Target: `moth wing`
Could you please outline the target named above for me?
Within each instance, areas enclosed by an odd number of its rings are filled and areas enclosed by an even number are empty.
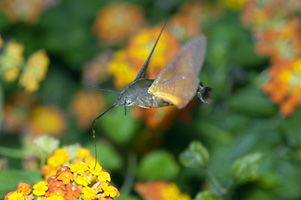
[[[196,93],[200,82],[198,78],[198,75],[201,69],[204,60],[206,47],[206,40],[205,36],[200,36],[190,42],[181,49],[178,53],[167,65],[160,73],[154,81],[148,90],[151,93],[155,96],[161,98],[170,103],[174,104],[178,109],[184,108],[193,97]]]

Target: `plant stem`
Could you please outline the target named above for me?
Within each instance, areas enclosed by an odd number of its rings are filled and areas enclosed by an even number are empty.
[[[129,194],[132,188],[134,183],[136,170],[137,166],[137,159],[136,155],[131,153],[131,154],[128,155],[128,164],[127,168],[126,175],[125,179],[121,187],[120,192],[122,194]]]
[[[5,157],[17,158],[19,159],[24,158],[24,150],[20,149],[14,149],[6,147],[0,146],[0,155],[7,156]]]
[[[206,176],[207,174],[208,179],[216,189],[218,191],[218,195],[216,196],[222,196],[227,193],[227,191],[219,182],[213,174],[208,168],[205,168]]]

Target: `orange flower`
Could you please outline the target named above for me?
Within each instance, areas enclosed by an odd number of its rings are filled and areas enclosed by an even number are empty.
[[[269,24],[271,27],[271,20],[278,18],[282,18],[283,19],[287,17],[293,13],[299,10],[301,6],[301,2],[297,0],[292,0],[291,4],[290,2],[288,4],[286,0],[267,0],[263,2],[264,1],[252,0],[248,0],[244,9],[242,13],[242,20],[244,24],[248,26],[261,27],[266,26]]]
[[[30,187],[30,185],[26,183],[19,183],[18,186],[17,192],[20,193],[21,193],[25,196],[30,194],[32,190]]]
[[[54,180],[49,186],[49,191],[52,192],[58,190],[66,191],[64,190],[66,190],[66,186],[65,185],[62,181],[58,180]]]
[[[106,7],[99,13],[93,26],[94,31],[99,38],[101,43],[110,44],[117,44],[130,35],[136,32],[141,26],[144,23],[143,10],[137,6],[131,4],[119,3],[111,4]]]
[[[108,79],[108,71],[107,66],[110,61],[111,61],[113,54],[112,52],[108,51],[98,55],[89,62],[84,65],[84,68],[82,76],[82,80],[85,85],[90,86],[96,86],[96,84],[100,83]]]
[[[71,199],[73,198],[78,199],[79,196],[81,192],[81,190],[77,187],[73,185],[68,184],[66,187],[67,191],[66,199]]]
[[[103,95],[98,91],[81,91],[76,94],[73,98],[71,105],[72,112],[76,115],[78,124],[82,128],[90,128],[91,124],[91,123],[99,114],[99,113],[105,106]]]
[[[151,129],[157,129],[158,127],[162,127],[162,126],[166,128],[170,127],[171,124],[173,120],[172,120],[175,116],[178,111],[177,110],[175,107],[170,106],[168,107],[158,108],[144,109],[138,108],[134,108],[134,117],[138,119],[143,119],[146,123],[147,127]]]
[[[180,39],[183,41],[196,36],[201,33],[200,32],[201,27],[200,26],[200,22],[199,22],[197,17],[192,15],[187,15],[183,13],[178,13],[174,15],[173,16],[169,25],[168,27],[170,31]]]
[[[46,5],[43,1],[35,0],[2,0],[4,1],[0,1],[0,9],[8,18],[12,23],[15,23],[21,21],[32,24],[37,22],[41,13]]]
[[[270,96],[273,102],[280,105],[280,110],[281,114],[285,116],[289,115],[293,113],[296,107],[301,105],[301,59],[296,60],[292,60],[279,62],[271,66],[268,71],[269,72],[270,80],[263,85],[263,91]]]
[[[297,58],[301,56],[301,48],[300,25],[301,21],[297,18],[294,18],[284,23],[281,20],[281,25],[277,27],[257,32],[257,41],[255,46],[257,53],[263,56],[270,56],[273,62],[276,62],[282,60]]]
[[[163,200],[189,200],[191,199],[188,195],[184,194],[182,194],[176,184],[164,182],[163,181],[161,182],[154,182],[140,183],[136,183],[134,188],[137,193],[144,199]]]

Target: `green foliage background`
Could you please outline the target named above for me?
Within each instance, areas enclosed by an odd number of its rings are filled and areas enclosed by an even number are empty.
[[[207,184],[206,174],[202,164],[195,166],[191,163],[185,165],[185,159],[193,159],[193,155],[182,155],[181,159],[185,166],[180,163],[179,156],[189,145],[192,140],[201,141],[208,154],[201,151],[201,155],[210,155],[205,167],[209,168],[221,185],[227,186],[233,178],[243,176],[246,180],[234,182],[230,190],[230,199],[262,200],[277,199],[301,199],[301,153],[301,112],[298,108],[294,115],[284,118],[278,114],[278,109],[261,90],[265,75],[264,71],[269,65],[269,59],[256,56],[251,32],[242,26],[239,12],[226,11],[223,16],[216,20],[208,20],[203,27],[203,31],[208,39],[208,45],[206,58],[200,78],[203,83],[213,88],[213,102],[208,105],[203,105],[199,102],[196,108],[191,111],[191,120],[187,125],[176,119],[173,123],[172,127],[167,131],[160,133],[164,141],[158,146],[153,148],[148,152],[142,154],[133,146],[141,134],[141,127],[146,126],[140,121],[136,121],[131,115],[132,109],[128,110],[128,116],[124,116],[123,108],[118,108],[109,113],[97,123],[97,135],[99,158],[104,167],[112,173],[113,182],[121,187],[129,169],[135,175],[135,181],[145,181],[164,180],[176,182],[183,192],[195,197],[199,192],[207,190],[200,188]],[[96,37],[91,32],[91,26],[99,10],[112,1],[91,0],[87,1],[77,0],[64,0],[58,5],[45,11],[36,25],[28,25],[23,23],[11,24],[4,15],[0,12],[0,32],[3,38],[13,38],[25,45],[25,54],[28,55],[41,48],[45,49],[50,58],[51,62],[47,77],[39,90],[35,93],[43,104],[57,105],[70,116],[67,133],[61,140],[61,144],[71,144],[79,142],[93,151],[91,130],[83,131],[78,128],[68,108],[73,94],[82,88],[81,81],[81,74],[84,63],[90,60],[97,54],[107,48],[98,43]],[[178,0],[172,2],[168,8],[158,7],[159,1],[150,0],[138,1],[128,1],[139,5],[144,8],[148,21],[153,25],[163,21],[177,11],[183,2]],[[10,171],[0,171],[0,197],[4,196],[8,189],[2,187],[7,179],[16,180],[8,186],[10,190],[17,187],[17,182],[25,179],[30,182],[26,177],[26,172],[21,171],[20,159],[9,158]],[[0,146],[12,148],[21,148],[19,135],[9,135],[2,131],[0,135]],[[255,156],[258,151],[262,157],[257,168],[255,166],[256,176],[249,174],[254,168],[245,163],[247,169],[240,166],[243,160],[236,160],[249,154]],[[10,85],[2,82],[0,89],[0,103],[2,104],[6,96],[19,89],[16,85]],[[136,199],[135,194],[130,189],[123,189],[121,199]],[[195,199],[215,199],[208,193],[198,195]],[[107,102],[113,102],[115,97],[109,94],[105,96]],[[29,178],[36,180],[37,173],[32,173]],[[208,186],[207,189],[214,193],[216,188]],[[4,118],[0,113],[0,119]]]

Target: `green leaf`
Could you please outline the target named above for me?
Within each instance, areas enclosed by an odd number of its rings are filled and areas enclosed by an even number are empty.
[[[105,141],[99,141],[101,142],[97,142],[97,148],[98,160],[103,168],[106,170],[116,170],[121,168],[122,166],[122,159],[118,152],[116,151],[114,147],[107,142]],[[93,152],[94,152],[94,143],[91,143],[89,146],[90,151]]]
[[[140,180],[151,181],[160,180],[164,179],[165,180],[174,178],[178,173],[179,171],[179,166],[176,161],[173,155],[163,150],[158,150],[150,153],[144,156],[139,164],[137,173],[138,177]]]
[[[133,137],[135,133],[136,127],[137,129],[137,124],[134,119],[131,115],[131,113],[132,109],[128,108],[127,109],[127,116],[124,116],[124,109],[116,108],[112,110],[99,120],[105,132],[105,134],[118,144],[124,144],[130,141]]]
[[[181,153],[179,158],[181,163],[185,166],[188,167],[204,167],[206,166],[208,162],[209,156],[208,150],[203,146],[201,142],[197,141],[192,141],[187,149],[182,153]]]
[[[139,198],[134,196],[128,195],[124,195],[122,194],[118,197],[113,198],[116,200],[139,200]]]
[[[198,193],[194,199],[195,200],[218,200],[221,198],[218,198],[212,194],[212,193],[208,191],[206,191]]]
[[[261,160],[262,156],[262,154],[260,153],[254,153],[245,156],[235,161],[233,165],[234,177],[238,182],[246,182],[251,181],[256,179],[258,175],[259,161]]]
[[[277,111],[276,107],[273,105],[269,99],[260,89],[253,86],[251,86],[241,90],[235,94],[234,94],[230,100],[230,106],[237,110],[249,113],[258,116],[269,116],[274,115]]]
[[[20,171],[12,170],[9,170],[5,171],[0,171],[0,186],[1,184],[0,191],[0,199],[4,199],[5,195],[9,192],[16,190],[19,182],[24,182],[29,184],[32,185],[37,182],[42,180],[41,174],[37,171]]]
[[[4,96],[3,98],[3,93],[1,85],[0,86],[0,129],[1,131],[3,116],[3,102]]]

